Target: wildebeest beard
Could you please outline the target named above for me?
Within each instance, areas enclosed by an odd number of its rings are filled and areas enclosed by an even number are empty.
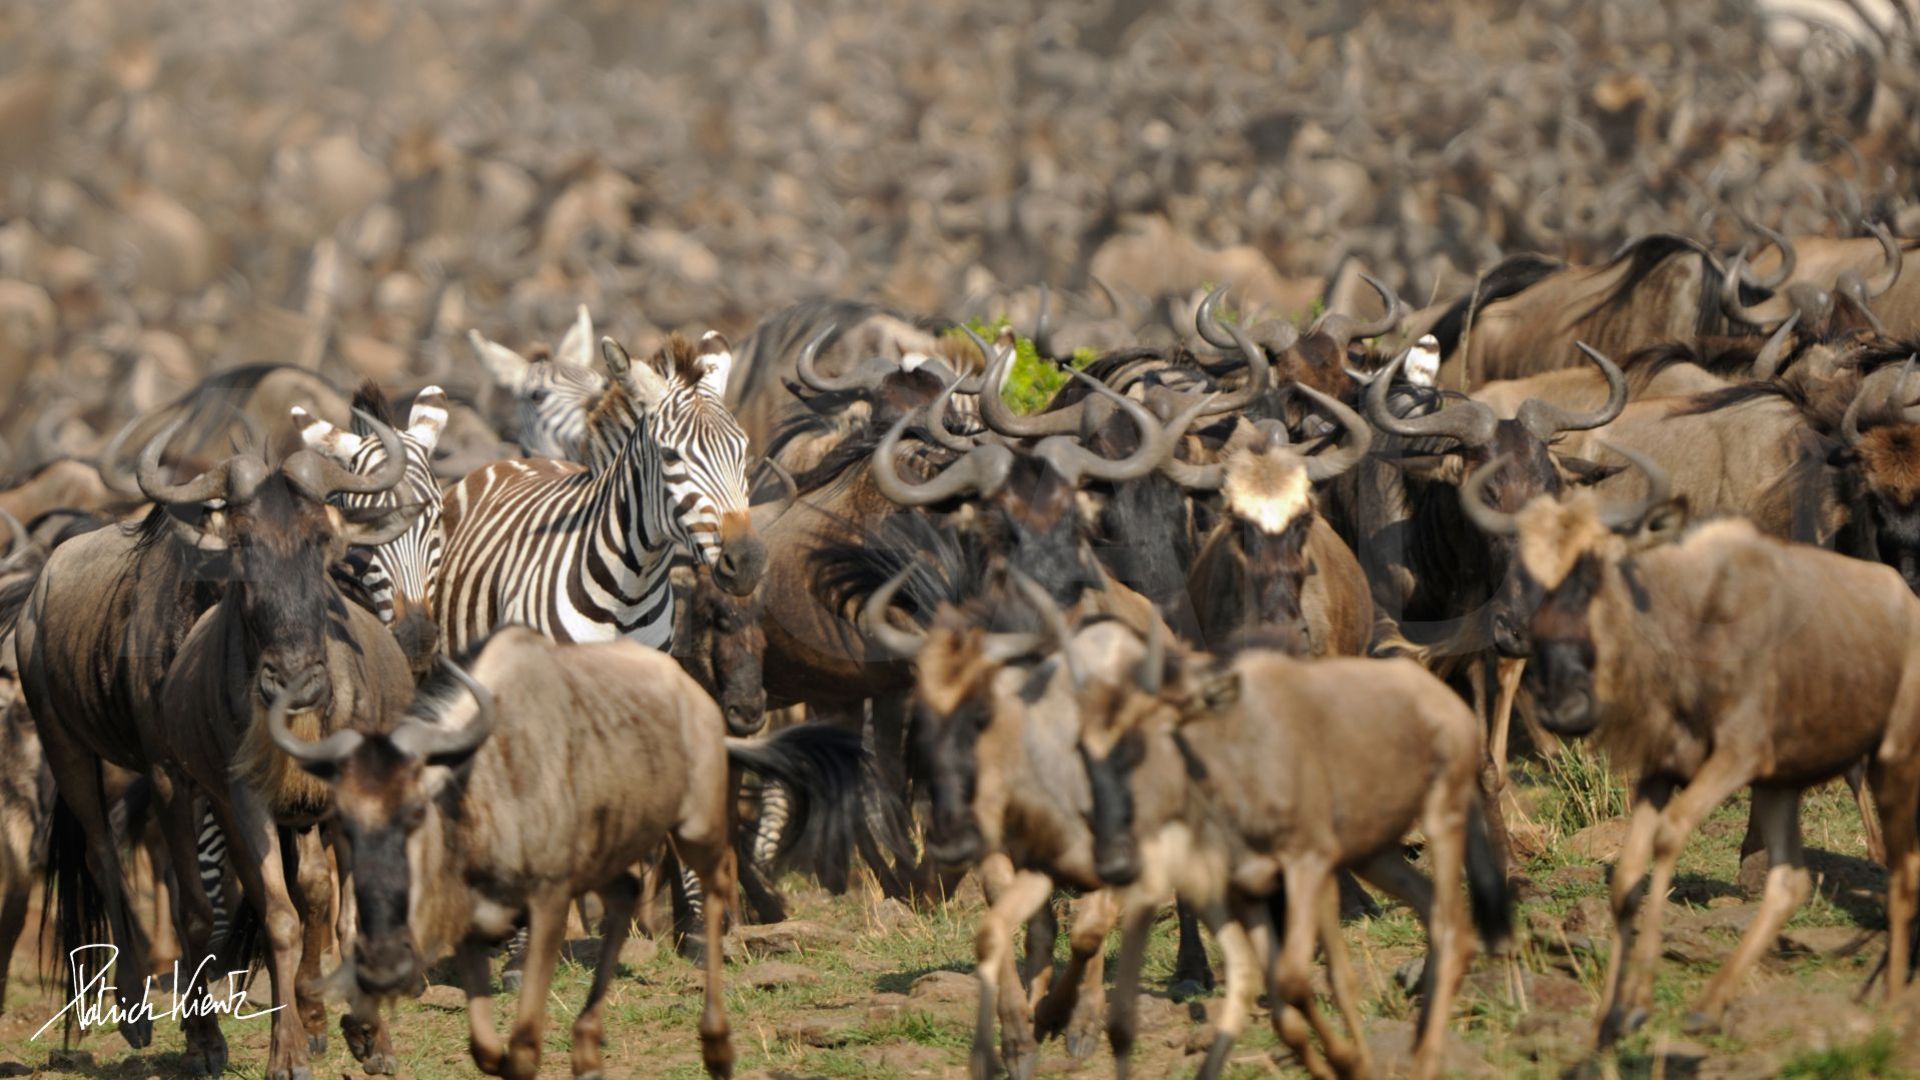
[[[1525,671],[1526,685],[1540,708],[1542,724],[1559,735],[1581,735],[1590,732],[1599,719],[1593,693],[1593,678],[1596,655],[1589,624],[1589,609],[1601,585],[1603,567],[1597,556],[1590,552],[1582,554],[1564,580],[1546,595],[1532,620],[1533,656]]]
[[[982,526],[991,547],[1006,553],[1007,561],[1044,587],[1057,603],[1067,606],[1077,602],[1083,589],[1098,582],[1099,576],[1092,565],[1076,503],[1076,490],[1042,460],[1024,457],[1017,459],[1004,488],[991,499]]]
[[[916,708],[915,738],[916,752],[921,756],[920,771],[929,781],[933,818],[927,841],[928,853],[937,861],[951,865],[969,864],[982,854],[984,839],[972,812],[979,769],[976,753],[979,737],[990,720],[990,703],[983,694],[975,693],[966,696],[950,715],[942,716],[923,703]]]

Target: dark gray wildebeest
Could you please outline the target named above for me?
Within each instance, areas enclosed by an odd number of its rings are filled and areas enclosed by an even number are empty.
[[[1765,536],[1747,521],[1728,518],[1688,524],[1686,505],[1651,458],[1620,449],[1647,477],[1648,494],[1629,504],[1604,505],[1593,491],[1562,500],[1539,498],[1512,516],[1486,507],[1475,512],[1482,524],[1516,537],[1527,572],[1544,592],[1533,622],[1534,659],[1527,676],[1547,727],[1564,736],[1592,736],[1615,765],[1638,779],[1631,825],[1610,881],[1616,931],[1597,1039],[1603,1049],[1635,1029],[1649,1015],[1665,901],[1682,847],[1713,809],[1744,786],[1752,788],[1753,813],[1772,862],[1758,915],[1689,1015],[1692,1030],[1714,1027],[1746,974],[1812,890],[1798,824],[1801,793],[1864,760],[1886,834],[1889,934],[1888,995],[1905,989],[1920,859],[1915,847],[1915,808],[1920,799],[1920,603],[1890,568]]]
[[[484,1073],[527,1079],[538,1073],[548,993],[573,898],[592,890],[605,904],[605,934],[593,983],[573,1027],[572,1070],[577,1077],[600,1075],[605,995],[639,896],[633,869],[668,841],[704,887],[707,940],[718,942],[734,882],[730,766],[761,772],[788,785],[811,823],[845,829],[855,811],[861,755],[856,735],[816,725],[793,727],[762,743],[729,737],[717,705],[668,655],[631,642],[563,646],[527,628],[509,626],[482,643],[468,675],[448,663],[450,678],[423,686],[407,716],[395,715],[384,733],[344,730],[315,742],[289,728],[287,690],[269,712],[272,740],[307,774],[331,790],[334,817],[348,842],[359,921],[350,978],[366,1009],[418,982],[428,966],[452,952],[468,996],[471,1054]],[[523,914],[530,928],[518,1017],[504,1046],[494,1026],[488,949],[511,933]],[[722,949],[705,950],[705,1004],[699,1024],[703,1059],[711,1076],[730,1075],[733,1053],[723,1000]],[[646,772],[646,783],[634,783],[636,764]]]
[[[1214,932],[1226,962],[1226,999],[1215,1017],[1216,1033],[1200,1075],[1217,1078],[1252,1009],[1264,971],[1275,1031],[1315,1076],[1368,1074],[1354,986],[1339,927],[1336,873],[1351,869],[1408,902],[1428,925],[1431,946],[1426,1000],[1416,1030],[1413,1075],[1437,1076],[1452,1000],[1472,951],[1459,885],[1465,875],[1475,921],[1490,950],[1500,948],[1510,933],[1511,899],[1487,830],[1476,778],[1483,753],[1481,727],[1464,701],[1410,659],[1302,658],[1253,645],[1221,659],[1171,655],[1160,640],[1122,630],[1104,663],[1110,674],[1087,677],[1079,694],[1079,750],[1091,785],[1094,862],[1104,882],[1128,891],[1108,1029],[1120,1075],[1132,1046],[1140,965],[1156,899],[1173,892],[1189,903]],[[1334,997],[1348,1029],[1343,1038],[1312,1004],[1311,976],[1316,945],[1326,948]],[[1416,826],[1427,839],[1431,882],[1405,861],[1403,840]],[[1309,1041],[1309,1027],[1318,1035],[1332,1068]]]
[[[411,522],[410,510],[383,509],[361,518],[326,503],[340,491],[375,492],[397,484],[403,468],[398,435],[376,426],[389,451],[388,468],[360,477],[309,451],[296,452],[277,469],[243,453],[182,484],[167,481],[159,458],[178,421],[141,450],[136,478],[155,506],[138,526],[103,528],[65,542],[51,553],[17,625],[22,684],[61,794],[50,855],[61,939],[74,945],[109,940],[125,949],[117,993],[123,1008],[138,1004],[139,981],[125,976],[149,964],[147,941],[132,919],[102,787],[103,762],[146,775],[152,782],[183,908],[183,934],[196,956],[205,956],[213,918],[199,885],[191,783],[206,793],[246,853],[237,863],[254,903],[264,908],[276,1004],[292,1002],[302,922],[286,891],[275,826],[284,816],[321,809],[272,786],[284,776],[257,727],[269,698],[292,679],[310,679],[300,704],[307,723],[329,728],[377,718],[385,695],[404,695],[410,683],[403,654],[375,617],[342,599],[327,570],[352,545],[379,544]],[[267,1074],[276,1080],[306,1075],[307,1038],[322,1039],[322,1006],[302,997],[302,1010],[275,1014]],[[184,1019],[190,1066],[218,1073],[227,1054],[214,1014]],[[136,1048],[151,1038],[151,1017],[137,1012],[121,1028]],[[302,878],[315,896],[327,885],[323,864]],[[207,988],[200,982],[189,993],[200,1001]]]

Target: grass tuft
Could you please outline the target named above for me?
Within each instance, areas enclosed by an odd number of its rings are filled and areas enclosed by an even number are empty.
[[[1791,1059],[1783,1066],[1779,1075],[1784,1080],[1851,1080],[1858,1078],[1883,1077],[1909,1075],[1905,1070],[1897,1068],[1893,1063],[1897,1048],[1893,1033],[1883,1029],[1861,1042],[1802,1054]]]

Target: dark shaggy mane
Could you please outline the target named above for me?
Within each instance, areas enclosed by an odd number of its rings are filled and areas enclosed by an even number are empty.
[[[413,699],[407,710],[407,716],[430,723],[439,724],[444,713],[462,700],[470,697],[470,692],[448,669],[446,665],[436,663],[433,667],[431,673],[417,685]],[[524,624],[508,623],[497,627],[472,642],[459,655],[449,658],[464,671],[471,672],[473,664],[494,636],[511,627],[519,627]]]
[[[1450,304],[1431,330],[1439,342],[1442,356],[1450,355],[1457,346],[1463,333],[1469,312],[1486,306],[1495,301],[1515,295],[1550,275],[1566,268],[1565,262],[1540,254],[1522,253],[1507,257],[1480,277],[1472,291]]]
[[[661,348],[654,366],[662,375],[688,385],[697,384],[702,374],[698,361],[700,355],[695,344],[677,331],[670,334]]]
[[[352,407],[365,412],[378,422],[390,428],[398,428],[390,401],[376,381],[368,378],[357,387],[351,400]],[[362,432],[359,420],[355,416],[353,426],[357,434],[371,434],[370,430]]]
[[[1862,376],[1884,367],[1904,364],[1908,358],[1920,353],[1920,340],[1910,339],[1895,339],[1876,336],[1862,343],[1852,358]]]
[[[965,543],[957,530],[945,527],[923,512],[907,510],[888,517],[880,526],[854,537],[825,544],[809,558],[817,595],[836,611],[863,605],[872,593],[907,567],[914,568],[894,600],[896,608],[910,614],[919,625],[926,627],[943,604],[962,608],[985,591],[989,556],[982,545]]]
[[[1688,416],[1705,414],[1759,399],[1772,398],[1783,399],[1802,409],[1807,408],[1809,403],[1804,390],[1797,385],[1774,382],[1754,382],[1750,381],[1692,396],[1673,416]]]
[[[1697,241],[1677,234],[1656,233],[1633,239],[1624,244],[1602,268],[1607,271],[1626,262],[1626,268],[1619,282],[1588,311],[1579,316],[1584,318],[1606,308],[1629,302],[1638,286],[1670,257],[1679,254],[1694,254],[1701,258],[1703,271],[1698,309],[1700,313],[1695,329],[1695,333],[1704,333],[1717,324],[1719,307],[1717,300],[1720,288],[1721,273],[1710,252]]]

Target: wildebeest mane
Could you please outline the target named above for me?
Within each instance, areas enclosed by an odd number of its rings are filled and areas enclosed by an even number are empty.
[[[366,379],[357,387],[351,400],[352,407],[363,411],[388,428],[399,428],[395,422],[393,408],[386,394],[374,380]],[[361,431],[362,423],[355,417],[353,424],[355,432],[368,435],[370,431]]]
[[[987,585],[989,557],[984,545],[964,543],[960,534],[918,511],[903,511],[850,539],[825,544],[810,557],[816,592],[831,609],[846,610],[862,605],[871,594],[905,568],[913,568],[895,599],[894,607],[925,627],[943,604],[963,608],[983,594]]]
[[[1783,399],[1802,409],[1809,408],[1809,401],[1804,389],[1793,383],[1750,381],[1694,395],[1688,399],[1684,405],[1674,412],[1672,416],[1692,416],[1716,411],[1752,401],[1770,398]]]
[[[1534,253],[1522,253],[1507,257],[1479,277],[1473,290],[1455,301],[1445,310],[1430,332],[1437,338],[1442,355],[1450,355],[1460,342],[1470,312],[1484,307],[1490,303],[1517,294],[1548,276],[1565,268],[1565,262]]]
[[[1657,233],[1632,239],[1621,246],[1603,269],[1612,269],[1624,262],[1626,266],[1620,280],[1590,308],[1575,318],[1585,319],[1605,309],[1630,303],[1638,287],[1672,255],[1691,253],[1700,256],[1702,269],[1701,288],[1694,307],[1698,313],[1694,330],[1695,334],[1708,334],[1719,324],[1719,295],[1721,283],[1721,271],[1710,252],[1697,241],[1677,234]]]

